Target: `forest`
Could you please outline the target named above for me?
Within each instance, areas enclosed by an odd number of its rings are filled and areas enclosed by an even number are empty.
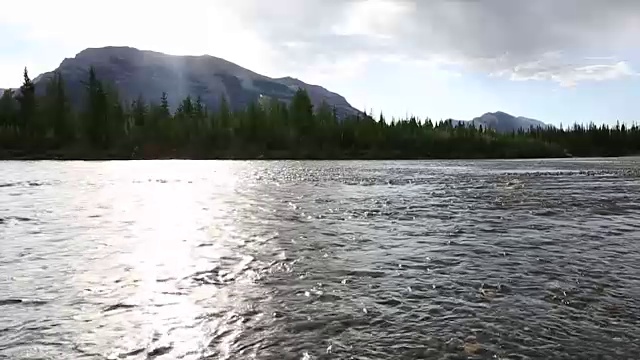
[[[575,125],[568,128],[531,128],[509,133],[500,133],[487,129],[413,117],[402,119],[385,119],[384,115],[363,114],[340,119],[333,108],[324,103],[314,107],[307,93],[301,88],[289,102],[263,98],[244,109],[231,109],[223,97],[216,109],[208,109],[199,98],[186,97],[175,110],[168,107],[168,93],[159,94],[157,99],[139,99],[123,102],[114,86],[100,80],[94,68],[90,68],[84,86],[86,91],[82,107],[72,107],[66,91],[64,77],[58,72],[49,80],[43,95],[36,95],[36,87],[25,68],[23,85],[17,90],[5,90],[0,99],[0,159],[154,159],[177,158],[202,159],[420,159],[487,158],[534,158],[580,156],[620,156],[640,154],[640,130],[639,126]]]

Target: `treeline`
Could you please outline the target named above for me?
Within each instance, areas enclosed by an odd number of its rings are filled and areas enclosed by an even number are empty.
[[[324,103],[315,109],[306,91],[299,89],[289,103],[263,98],[242,110],[232,110],[224,97],[215,109],[208,109],[199,98],[186,97],[175,110],[169,108],[167,93],[160,94],[157,101],[140,98],[130,102],[123,102],[116,89],[98,78],[95,69],[91,68],[84,83],[85,95],[82,107],[72,108],[63,77],[58,72],[49,80],[42,96],[37,96],[35,86],[25,68],[23,85],[16,91],[6,90],[0,99],[0,156],[4,158],[72,158],[81,159],[104,158],[303,158],[318,159],[360,158],[369,159],[416,158],[512,158],[574,156],[613,156],[637,154],[640,146],[640,129],[636,126],[575,126],[569,129],[537,128],[502,134],[480,127],[454,126],[451,121],[436,122],[414,118],[387,121],[382,114],[376,119],[367,113],[339,119],[335,109]]]

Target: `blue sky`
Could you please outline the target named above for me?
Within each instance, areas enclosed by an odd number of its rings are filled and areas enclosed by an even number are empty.
[[[94,2],[91,7],[81,0],[32,0],[4,4],[0,19],[0,87],[14,87],[20,84],[22,67],[27,66],[33,76],[54,69],[66,57],[72,57],[86,47],[123,45],[181,55],[208,54],[224,58],[269,76],[293,76],[343,94],[355,107],[383,111],[388,117],[412,114],[422,117],[469,119],[487,112],[500,110],[554,124],[580,122],[612,123],[640,121],[640,1],[634,0],[431,0],[235,0],[189,0],[160,4],[153,0]]]

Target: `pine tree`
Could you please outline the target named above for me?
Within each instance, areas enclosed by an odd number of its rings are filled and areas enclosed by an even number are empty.
[[[314,118],[313,113],[313,106],[310,98],[306,90],[299,88],[294,95],[291,101],[290,108],[290,114],[293,124],[293,126],[299,129],[303,135],[310,133],[313,126],[313,122]]]
[[[313,106],[310,98],[306,90],[300,88],[295,93],[291,103],[291,113],[292,117],[303,122],[307,122],[313,119]]]
[[[169,117],[170,115],[170,110],[168,100],[168,96],[166,92],[163,92],[161,98],[161,102],[160,107],[162,111],[162,115],[165,119]]]
[[[150,105],[149,111],[147,131],[150,132],[148,138],[155,142],[160,142],[168,138],[167,132],[170,124],[170,119],[171,117],[167,93],[163,92],[160,99],[160,105]]]
[[[182,117],[187,117],[187,118],[192,116],[194,112],[194,105],[192,99],[190,95],[188,95],[180,104],[178,107],[176,115]]]
[[[123,138],[126,133],[126,115],[123,107],[123,103],[120,98],[117,88],[112,84],[106,84],[105,89],[106,106],[107,112],[105,118],[105,128],[107,132],[105,141],[107,146],[111,146],[122,143],[124,139]]]
[[[34,136],[36,124],[36,105],[35,86],[29,77],[27,68],[25,67],[23,74],[23,82],[16,97],[19,104],[19,121],[18,126],[23,136],[30,137]]]
[[[220,106],[219,104],[218,114],[217,118],[218,118],[220,122],[222,127],[226,128],[230,126],[231,113],[230,111],[229,104],[225,96],[223,95],[220,100]]]
[[[193,107],[194,116],[199,119],[200,119],[204,118],[205,108],[204,104],[203,104],[201,96],[197,96],[196,100]]]
[[[106,147],[108,144],[108,115],[109,109],[107,97],[103,84],[98,80],[95,69],[93,66],[89,68],[88,81],[85,85],[87,94],[87,101],[84,118],[85,134],[90,145],[97,147]]]
[[[333,118],[332,113],[332,109],[326,101],[322,101],[320,105],[317,110],[316,117],[318,122],[320,126],[327,126],[331,124]]]
[[[147,116],[148,111],[148,107],[141,93],[137,99],[132,102],[131,108],[135,126],[138,127],[145,127],[145,120]]]
[[[63,77],[61,73],[55,72],[49,81],[46,88],[46,93],[44,99],[44,116],[48,117],[52,124],[53,136],[57,144],[61,145],[72,140],[74,136],[71,120],[71,109],[69,101],[67,97]]]
[[[0,126],[6,129],[14,130],[15,126],[17,125],[18,111],[18,104],[16,100],[14,91],[9,89],[10,90],[5,90],[0,98]]]

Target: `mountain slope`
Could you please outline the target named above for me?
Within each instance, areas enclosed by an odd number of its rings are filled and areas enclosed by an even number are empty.
[[[516,117],[504,112],[498,111],[499,112],[487,113],[468,121],[462,120],[453,120],[454,124],[458,123],[467,124],[472,124],[476,127],[482,126],[483,128],[492,129],[498,132],[507,132],[516,131],[520,129],[527,130],[534,126],[534,128],[541,127],[548,127],[549,125],[541,121],[534,119],[523,117]]]
[[[272,97],[287,102],[299,87],[307,89],[313,103],[317,106],[323,101],[336,108],[339,115],[356,114],[360,112],[351,106],[344,97],[318,86],[308,84],[292,78],[273,79],[256,73],[223,59],[211,56],[176,56],[150,51],[144,51],[128,47],[87,48],[72,58],[65,59],[57,69],[64,77],[72,103],[81,105],[84,94],[84,86],[90,66],[94,66],[98,77],[105,82],[114,85],[122,99],[129,101],[141,95],[148,101],[159,101],[162,92],[167,92],[170,106],[175,109],[181,100],[190,95],[195,99],[198,95],[209,108],[217,108],[223,95],[229,102],[231,107],[235,109],[243,108],[263,96]],[[53,71],[41,75],[34,79],[39,92],[43,90],[45,81],[53,76]]]

